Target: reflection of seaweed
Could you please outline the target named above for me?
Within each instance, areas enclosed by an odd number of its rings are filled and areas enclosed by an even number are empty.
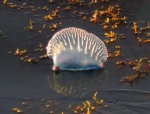
[[[48,76],[48,80],[51,88],[52,88],[59,93],[60,93],[66,96],[79,97],[80,95],[84,95],[88,93],[87,92],[91,91],[95,91],[99,89],[105,84],[107,79],[108,73],[109,72],[105,69],[101,71],[99,70],[94,70],[79,72],[75,72],[63,71],[58,74],[54,73],[54,75],[52,76]]]

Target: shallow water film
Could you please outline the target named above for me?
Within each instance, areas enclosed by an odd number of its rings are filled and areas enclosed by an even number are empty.
[[[54,0],[43,1],[39,0],[34,1],[26,0],[1,0],[0,3],[0,81],[0,114],[150,114],[150,73],[150,15],[148,15],[150,3],[148,0],[87,0],[86,1],[80,0],[62,0],[58,1]],[[98,70],[81,71],[75,72],[68,71],[52,72],[53,60],[48,58],[46,51],[46,47],[48,42],[57,31],[68,27],[75,27],[83,29],[99,37],[105,44],[108,50],[108,59],[104,64],[104,69]]]

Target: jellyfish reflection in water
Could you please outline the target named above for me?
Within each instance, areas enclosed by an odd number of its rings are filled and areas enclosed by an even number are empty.
[[[103,68],[103,63],[107,60],[108,54],[107,49],[103,41],[93,34],[86,31],[85,30],[73,27],[69,27],[71,28],[66,28],[61,30],[54,34],[54,35],[50,41],[49,42],[47,48],[47,53],[49,57],[53,59],[53,61],[55,68],[59,68],[61,70],[75,70],[73,71],[82,70],[86,70]]]
[[[51,88],[55,90],[58,93],[62,94],[66,96],[77,97],[83,97],[88,94],[89,95],[90,93],[93,94],[93,92],[100,90],[105,84],[107,80],[108,75],[108,71],[105,69],[101,69],[103,70],[95,70],[81,71],[83,72],[78,71],[74,72],[68,71],[62,71],[59,73],[54,73],[53,76],[48,76],[48,80]]]

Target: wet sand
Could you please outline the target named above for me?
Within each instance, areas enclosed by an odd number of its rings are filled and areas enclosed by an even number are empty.
[[[27,49],[27,54],[31,57],[37,57],[46,53],[46,49],[42,52],[34,52],[34,49],[38,48],[40,42],[43,46],[45,48],[49,40],[55,32],[51,32],[49,26],[57,22],[62,22],[62,26],[58,27],[57,31],[63,28],[72,26],[81,28],[93,33],[98,36],[104,41],[104,31],[102,27],[98,24],[92,24],[89,22],[84,23],[81,17],[70,17],[72,11],[60,13],[62,17],[61,19],[57,19],[49,23],[45,22],[43,18],[48,12],[40,10],[34,13],[33,14],[29,8],[23,10],[11,9],[6,7],[0,2],[0,30],[4,34],[0,36],[0,48],[1,46],[0,57],[0,114],[8,114],[15,113],[11,110],[16,107],[17,107],[23,110],[25,114],[47,114],[52,111],[57,114],[63,111],[66,114],[74,113],[68,110],[69,104],[76,105],[81,103],[86,100],[91,100],[91,96],[98,90],[98,98],[104,99],[105,103],[109,105],[109,109],[103,108],[98,108],[92,113],[97,114],[101,113],[104,114],[142,114],[149,114],[150,106],[150,87],[149,80],[150,82],[150,77],[146,77],[138,80],[138,82],[134,82],[132,87],[128,84],[122,84],[118,81],[123,77],[134,73],[135,72],[127,67],[122,68],[124,69],[118,69],[116,63],[119,59],[109,59],[105,64],[106,72],[102,73],[92,72],[91,76],[79,78],[85,73],[73,74],[71,75],[79,75],[78,78],[73,77],[74,80],[71,79],[69,73],[62,73],[55,76],[55,75],[51,69],[52,63],[51,59],[41,60],[36,64],[31,65],[27,63],[22,62],[18,56],[13,56],[17,48],[23,49]],[[150,46],[145,44],[142,45],[142,47],[138,47],[138,43],[134,40],[134,35],[131,30],[127,31],[122,30],[121,28],[120,32],[126,35],[127,39],[122,41],[120,40],[116,42],[121,46],[121,50],[123,55],[122,59],[139,59],[145,57],[150,58]],[[150,2],[144,1],[140,8],[138,2],[137,4],[138,8],[131,9],[134,15],[129,18],[131,22],[141,20],[146,22],[149,21],[149,15],[146,13],[142,13],[148,11]],[[35,22],[35,27],[34,31],[30,32],[27,28],[30,18]],[[47,2],[38,1],[37,3],[31,2],[32,5],[37,6],[41,6],[47,5]],[[58,5],[57,3],[49,6],[49,12],[51,13]],[[83,83],[87,81],[90,85],[91,83],[90,88],[83,86],[79,85],[78,86],[79,82]],[[68,94],[63,90],[68,89],[72,86],[75,92],[70,91],[73,95]],[[44,23],[47,23],[48,26],[43,30],[41,34],[36,31],[41,30]],[[115,44],[107,45],[108,50],[112,51]],[[84,91],[77,95],[78,91],[78,87],[83,87]],[[96,80],[102,81],[102,84],[94,86]],[[83,9],[80,6],[79,10],[84,10],[88,12],[92,9],[87,8]],[[14,0],[11,2],[19,4],[23,3],[23,1],[18,1]],[[27,106],[22,106],[21,102],[28,101]],[[51,102],[52,102],[50,107],[46,108],[44,107]],[[67,82],[72,81],[73,85],[69,85]],[[100,78],[102,74],[105,78]],[[95,75],[95,80],[91,77]],[[40,100],[44,98],[44,102]],[[9,55],[8,52],[13,52]],[[60,86],[58,88],[53,86]],[[132,4],[136,2],[130,3]],[[92,80],[91,82],[88,80]],[[62,90],[62,92],[58,90]]]

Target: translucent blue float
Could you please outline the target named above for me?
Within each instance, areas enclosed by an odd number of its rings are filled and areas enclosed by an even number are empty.
[[[79,70],[84,70],[99,69],[104,67],[103,63],[107,60],[108,56],[107,48],[106,47],[102,40],[93,34],[86,31],[85,30],[73,27],[69,27],[61,30],[54,34],[54,35],[49,42],[46,49],[47,49],[47,53],[49,57],[53,59],[54,66],[55,66],[61,70],[72,70],[74,71]]]

